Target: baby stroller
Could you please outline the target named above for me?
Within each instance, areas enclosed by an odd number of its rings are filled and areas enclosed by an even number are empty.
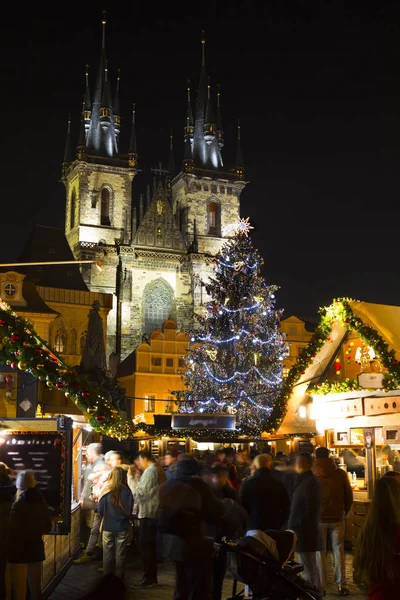
[[[304,570],[302,564],[289,560],[293,552],[296,542],[296,534],[291,531],[275,531],[269,530],[265,532],[256,530],[248,532],[242,539],[234,541],[223,539],[221,543],[215,545],[216,552],[227,552],[228,569],[234,578],[232,596],[227,600],[242,600],[249,598],[253,600],[322,600],[322,595],[298,575]],[[238,583],[244,584],[245,588],[238,592]],[[252,590],[250,596],[248,590]]]

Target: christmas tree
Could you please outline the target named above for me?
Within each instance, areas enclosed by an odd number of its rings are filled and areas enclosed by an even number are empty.
[[[224,245],[216,257],[215,274],[206,285],[206,290],[211,299],[207,304],[205,314],[197,317],[198,327],[191,337],[191,345],[185,360],[187,369],[184,378],[187,390],[178,396],[179,404],[178,412],[191,413],[236,414],[236,428],[243,433],[260,433],[268,420],[281,389],[283,360],[287,354],[287,346],[280,330],[281,311],[274,309],[276,286],[267,284],[260,272],[263,261],[248,236],[251,227],[247,219],[229,227],[233,235]]]

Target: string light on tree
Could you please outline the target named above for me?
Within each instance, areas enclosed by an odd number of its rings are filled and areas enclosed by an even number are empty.
[[[233,234],[216,257],[214,276],[206,286],[207,293],[212,298],[207,307],[207,316],[198,316],[199,326],[191,338],[192,345],[185,360],[190,367],[184,375],[185,383],[188,391],[178,396],[180,412],[194,413],[199,412],[236,414],[236,428],[242,432],[248,427],[260,435],[278,398],[282,384],[282,359],[287,353],[284,335],[280,330],[280,311],[274,308],[274,297],[277,286],[268,285],[260,273],[262,259],[249,238],[249,233],[253,228],[247,219],[243,219],[225,228],[224,235]]]

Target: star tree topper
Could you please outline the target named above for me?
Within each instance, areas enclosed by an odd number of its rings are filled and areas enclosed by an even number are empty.
[[[249,218],[244,219],[239,219],[236,223],[228,224],[223,230],[223,236],[226,236],[230,234],[242,234],[247,237],[250,231],[255,228],[251,226],[249,222]]]

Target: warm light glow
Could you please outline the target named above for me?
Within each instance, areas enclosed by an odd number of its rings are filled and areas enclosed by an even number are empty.
[[[300,418],[305,419],[307,416],[307,407],[304,405],[300,405],[298,409],[298,414]]]

